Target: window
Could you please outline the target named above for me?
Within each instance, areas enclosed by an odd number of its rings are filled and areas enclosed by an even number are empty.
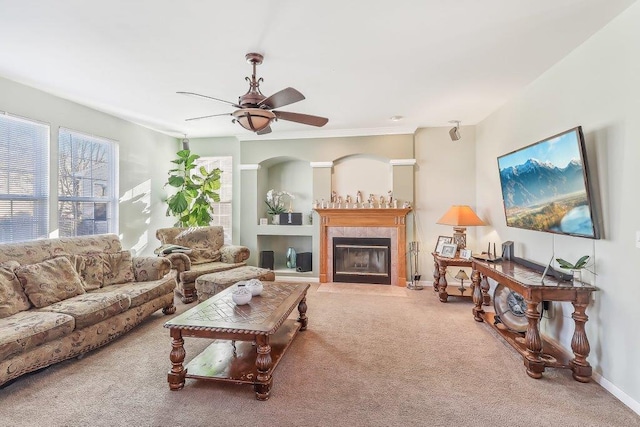
[[[0,113],[0,242],[15,242],[48,237],[48,194],[49,158],[49,125]]]
[[[74,236],[110,233],[117,233],[117,190],[116,186],[117,166],[116,154],[117,150],[117,144],[110,140],[83,134],[60,127],[59,139],[58,221],[59,236]]]
[[[220,196],[220,202],[216,202],[212,203],[214,211],[212,219],[211,225],[221,225],[224,229],[225,244],[232,244],[232,191],[233,187],[232,170],[232,156],[224,156],[222,157],[202,157],[196,160],[196,165],[198,166],[195,170],[199,169],[200,166],[204,166],[207,171],[211,171],[217,167],[222,171],[220,180],[221,186],[218,192]]]

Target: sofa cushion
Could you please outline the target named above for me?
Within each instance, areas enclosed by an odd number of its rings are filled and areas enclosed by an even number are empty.
[[[81,294],[85,292],[82,286],[81,280],[74,267],[66,256],[56,257],[36,264],[24,265],[16,268],[15,272],[32,304],[38,309]]]
[[[190,227],[179,233],[174,239],[174,243],[178,245],[190,248],[191,252],[187,254],[191,260],[192,264],[199,264],[209,262],[219,261],[221,257],[219,250],[224,243],[224,236],[222,227]]]
[[[135,277],[133,267],[131,251],[122,251],[114,254],[102,254],[104,262],[104,281],[103,286],[105,286],[122,283],[133,282]]]
[[[28,310],[31,306],[27,297],[19,281],[14,272],[19,265],[18,261],[9,261],[0,264],[0,318],[5,318],[21,311]]]
[[[39,310],[42,311],[62,313],[72,316],[75,320],[76,329],[81,329],[100,322],[108,318],[125,311],[131,306],[131,302],[130,298],[127,294],[118,292],[105,292],[101,293],[85,293],[48,306]]]
[[[128,295],[131,301],[131,307],[137,307],[142,305],[145,303],[164,295],[172,293],[176,285],[175,279],[171,277],[161,279],[142,282],[137,282],[113,285],[93,291],[90,293],[116,292]]]
[[[196,278],[204,274],[223,271],[228,270],[246,265],[245,262],[231,264],[227,263],[217,262],[210,262],[208,263],[192,265],[190,270],[185,271],[180,274],[180,281],[183,283],[190,283],[195,282]]]
[[[88,291],[100,288],[104,282],[104,265],[103,254],[87,254],[83,255],[76,255],[76,270],[81,277],[83,288]]]
[[[67,314],[42,312],[35,310],[29,310],[20,312],[6,318],[0,319],[0,360],[4,360],[13,355],[25,352],[41,344],[54,340],[72,333],[75,326],[75,319]]]

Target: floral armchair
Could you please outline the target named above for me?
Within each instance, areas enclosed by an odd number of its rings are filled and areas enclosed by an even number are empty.
[[[250,250],[244,246],[224,244],[223,226],[186,227],[178,227],[164,228],[156,230],[156,236],[163,246],[155,250],[157,254],[168,257],[172,264],[172,268],[176,270],[178,283],[175,291],[184,303],[191,303],[197,299],[197,292],[195,286],[195,281],[199,276],[210,273],[228,270],[246,265],[246,261],[250,255]]]

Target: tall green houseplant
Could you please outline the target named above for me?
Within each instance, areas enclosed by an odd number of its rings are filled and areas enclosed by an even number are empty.
[[[166,216],[174,216],[178,219],[176,226],[188,227],[193,226],[208,226],[212,219],[213,209],[211,203],[220,201],[219,195],[221,170],[216,168],[209,172],[202,165],[197,169],[196,160],[201,157],[188,150],[177,151],[177,159],[171,161],[178,166],[168,171],[169,177],[165,187],[168,185],[177,189],[176,193],[168,197],[166,201],[168,206]]]

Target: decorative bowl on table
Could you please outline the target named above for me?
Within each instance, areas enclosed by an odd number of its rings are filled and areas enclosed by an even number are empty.
[[[251,279],[246,282],[246,286],[251,292],[252,296],[257,296],[261,294],[263,290],[263,286],[262,282],[258,279]]]
[[[250,302],[252,298],[252,293],[250,289],[246,287],[246,282],[237,282],[237,288],[232,291],[232,298],[233,302],[237,305],[244,305]]]

